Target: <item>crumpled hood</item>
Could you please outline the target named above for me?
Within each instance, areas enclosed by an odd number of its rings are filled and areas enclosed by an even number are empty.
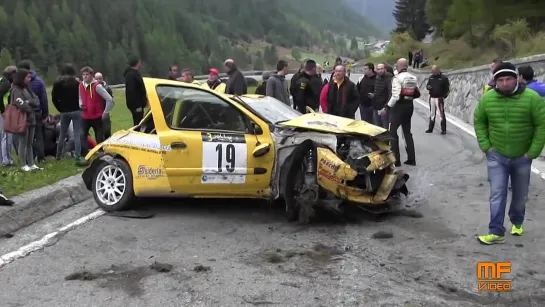
[[[387,132],[387,130],[381,127],[373,125],[364,121],[351,119],[327,114],[321,113],[307,113],[295,119],[280,123],[278,125],[311,130],[323,132],[327,132],[337,134],[357,134],[375,137],[383,133]]]
[[[37,75],[35,71],[33,69],[31,72],[31,79],[32,81],[36,79],[37,77]]]

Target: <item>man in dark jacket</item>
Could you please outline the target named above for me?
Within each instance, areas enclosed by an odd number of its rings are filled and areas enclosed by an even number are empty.
[[[31,70],[31,62],[28,60],[24,60],[19,62],[17,66],[18,69],[22,68],[31,71],[31,87],[33,91],[39,99],[40,104],[39,109],[36,114],[36,127],[33,146],[37,158],[39,162],[45,162],[44,143],[44,127],[42,121],[44,119],[49,115],[48,104],[48,100],[45,83],[44,83],[43,79],[38,76],[34,70]]]
[[[364,66],[364,74],[359,80],[356,86],[359,93],[360,99],[360,111],[361,119],[369,123],[373,123],[373,108],[372,103],[374,95],[374,91],[376,78],[375,68],[373,63],[366,63]]]
[[[229,78],[226,84],[226,94],[242,95],[247,94],[247,85],[246,80],[244,76],[238,69],[233,59],[229,59],[224,62],[225,68],[229,77]]]
[[[9,102],[11,85],[13,81],[13,77],[16,71],[16,66],[7,66],[4,71],[2,77],[0,80],[0,114],[2,114],[5,112],[5,107]],[[2,115],[0,115],[0,161],[3,166],[13,165],[14,163],[11,157],[11,147],[13,143],[13,135],[4,131],[3,128],[3,120]]]
[[[263,80],[262,82],[256,89],[254,94],[266,96],[266,90],[269,78],[271,77],[271,73],[269,72],[265,72],[262,74],[262,78]]]
[[[375,81],[374,92],[372,101],[373,109],[373,124],[384,128],[388,130],[389,124],[389,114],[385,113],[379,115],[379,111],[383,109],[390,98],[392,90],[392,83],[393,73],[388,72],[385,65],[381,63],[377,65],[376,70],[377,73]]]
[[[132,115],[134,126],[138,125],[143,118],[144,114],[144,109],[147,105],[148,101],[144,82],[139,70],[141,66],[141,62],[139,58],[132,55],[129,59],[129,68],[126,69],[124,73],[125,81],[125,88],[126,104]]]
[[[313,60],[308,60],[304,67],[304,71],[300,74],[295,83],[295,86],[293,90],[293,96],[294,108],[303,114],[307,113],[306,107],[309,107],[316,111],[320,110],[319,109],[319,93],[317,94],[314,89],[312,85],[311,81],[314,75],[316,75],[316,62]]]
[[[293,98],[295,95],[296,83],[301,74],[305,71],[304,70],[305,63],[302,63],[298,71],[294,74],[293,75],[290,81],[290,89],[289,87],[290,94]],[[294,105],[294,109],[296,109],[295,103]]]
[[[76,78],[76,70],[72,65],[68,64],[62,68],[61,75],[53,85],[52,92],[52,100],[55,107],[60,113],[60,125],[59,140],[63,140],[57,142],[56,157],[58,161],[63,156],[65,140],[68,136],[69,125],[72,123],[75,137],[75,153],[76,163],[82,163],[82,141],[86,136],[83,135],[83,119],[79,104],[79,89],[80,83]]]
[[[429,77],[426,88],[429,92],[429,102],[430,112],[429,127],[426,133],[432,133],[435,125],[436,115],[439,115],[441,128],[441,134],[446,134],[446,119],[444,107],[444,100],[448,97],[450,90],[450,85],[448,77],[442,74],[438,66],[433,64],[432,69],[432,75]]]
[[[355,119],[355,114],[360,102],[359,94],[355,84],[346,76],[345,65],[337,65],[335,68],[335,73],[333,79],[329,84],[329,89],[327,95],[327,104],[328,114],[354,119]]]

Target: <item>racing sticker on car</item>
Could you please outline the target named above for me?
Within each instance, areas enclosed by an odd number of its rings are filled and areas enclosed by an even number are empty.
[[[203,132],[201,133],[203,144],[203,159],[202,161],[203,175],[201,179],[201,183],[206,184],[243,184],[246,182],[247,164],[247,146],[244,134],[211,133]]]

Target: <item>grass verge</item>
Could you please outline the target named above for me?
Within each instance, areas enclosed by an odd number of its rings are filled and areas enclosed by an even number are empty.
[[[384,62],[392,64],[399,58],[408,56],[408,51],[411,50],[423,49],[425,58],[432,64],[436,64],[443,69],[460,69],[488,64],[496,57],[501,56],[494,47],[488,46],[483,46],[479,48],[472,48],[464,39],[452,40],[447,42],[441,38],[431,43],[424,43],[415,41],[403,33],[392,38],[392,42],[388,47],[384,54],[374,55],[364,61],[366,62],[379,63]],[[545,53],[545,33],[541,32],[525,40],[517,41],[516,50],[512,50],[511,54],[503,57],[507,59],[525,57],[537,54]],[[424,70],[430,69],[431,65],[423,69]]]
[[[52,157],[46,157],[46,163],[39,165],[44,168],[42,171],[30,172],[25,172],[20,169],[20,163],[13,167],[0,167],[0,187],[6,196],[11,197],[28,191],[46,186],[68,177],[75,175],[83,171],[85,169],[76,166],[73,159],[67,158],[57,161]],[[114,108],[111,114],[112,124],[112,132],[132,127],[132,118],[130,112],[126,109],[125,93],[124,89],[113,89],[115,104]],[[58,112],[51,102],[49,108],[51,114],[57,114]],[[255,93],[255,87],[248,87],[248,93]],[[13,152],[12,157],[17,157]],[[50,95],[50,89],[48,89],[48,95]]]

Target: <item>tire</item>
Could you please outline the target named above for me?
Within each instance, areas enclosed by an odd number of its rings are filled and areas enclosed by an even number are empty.
[[[289,222],[297,221],[299,218],[299,213],[300,209],[298,203],[295,199],[295,194],[294,189],[301,179],[301,171],[302,156],[295,160],[291,166],[286,179],[284,195],[285,207],[285,211],[286,217]]]
[[[115,158],[110,163],[104,162],[97,166],[97,169],[93,177],[92,186],[92,190],[93,196],[98,206],[103,210],[107,212],[122,211],[128,209],[135,200],[136,198],[134,194],[132,173],[129,165],[123,160]],[[114,184],[114,178],[117,178],[117,182],[123,186],[114,186],[108,187],[110,193],[102,192],[104,185]],[[113,190],[109,188],[115,188]],[[117,193],[115,190],[117,187]]]

